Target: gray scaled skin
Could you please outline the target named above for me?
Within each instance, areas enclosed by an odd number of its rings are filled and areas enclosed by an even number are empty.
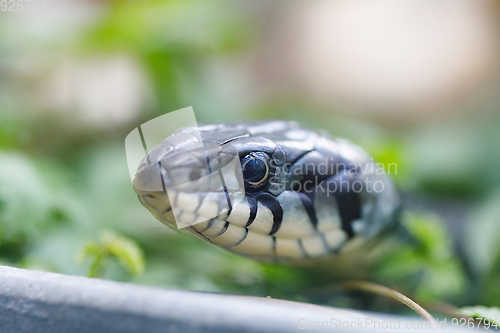
[[[353,254],[368,256],[369,247],[397,225],[400,200],[392,181],[364,150],[350,142],[303,128],[297,122],[277,121],[249,121],[236,123],[208,125],[181,129],[166,139],[146,156],[140,165],[134,180],[134,188],[142,204],[163,223],[174,228],[181,222],[189,224],[189,219],[199,221],[182,229],[231,252],[262,261],[275,262],[309,263],[324,258],[356,258]],[[195,182],[229,164],[232,157],[236,157],[242,181],[229,194],[225,186],[208,187]]]

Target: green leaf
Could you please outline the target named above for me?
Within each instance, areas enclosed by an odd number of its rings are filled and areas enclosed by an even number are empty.
[[[99,244],[92,242],[85,245],[81,252],[80,261],[82,261],[90,257],[90,264],[87,273],[87,277],[103,277],[103,271],[109,263],[111,259],[117,259],[121,266],[133,276],[141,275],[144,271],[145,261],[144,255],[142,251],[134,241],[110,231],[105,231],[101,236]]]
[[[489,320],[495,326],[500,325],[500,308],[495,307],[475,306],[471,306],[469,307],[465,307],[458,309],[456,313],[460,315],[465,315],[474,318],[480,318]]]
[[[80,256],[80,261],[83,262],[87,257],[91,257],[91,262],[88,269],[87,274],[88,277],[96,277],[100,276],[103,264],[103,259],[104,255],[102,247],[96,243],[89,243],[84,246]]]
[[[127,269],[133,276],[142,274],[144,270],[145,262],[144,256],[142,250],[138,247],[136,243],[129,239],[111,232],[104,233],[102,238],[105,245],[106,243],[107,250],[111,256],[115,257],[119,260],[123,267]]]

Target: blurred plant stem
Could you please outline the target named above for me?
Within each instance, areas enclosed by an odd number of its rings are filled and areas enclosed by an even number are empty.
[[[424,319],[429,322],[433,329],[439,329],[436,320],[425,309],[408,297],[397,291],[384,286],[369,282],[363,281],[349,281],[342,284],[343,288],[354,290],[358,290],[376,294],[394,299],[406,305],[420,315]]]

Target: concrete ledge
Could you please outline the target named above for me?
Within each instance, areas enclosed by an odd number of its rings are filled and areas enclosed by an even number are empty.
[[[324,322],[334,318],[353,321],[367,317],[376,318],[380,320],[421,321],[419,317],[399,317],[324,307],[308,304],[252,297],[145,287],[103,280],[32,271],[0,266],[0,332],[35,332],[39,333],[72,332],[173,332],[280,332],[311,331],[299,328],[299,320]],[[366,329],[350,330],[334,329],[335,331],[362,332],[374,332],[378,330]],[[428,331],[432,330],[406,330],[404,331]],[[324,330],[333,331],[331,327]]]

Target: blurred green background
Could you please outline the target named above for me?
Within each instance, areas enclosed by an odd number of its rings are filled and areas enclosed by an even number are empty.
[[[411,247],[405,243],[374,270],[372,280],[401,289],[423,301],[446,301],[459,306],[477,303],[492,306],[500,304],[500,115],[498,31],[499,11],[491,1],[375,1],[373,6],[361,1],[300,2],[290,1],[80,1],[54,1],[17,12],[0,11],[0,264],[77,275],[86,275],[155,286],[275,297],[334,305],[364,307],[337,291],[325,292],[328,278],[310,275],[297,268],[268,265],[241,258],[171,230],[159,223],[141,206],[131,186],[125,155],[124,139],[131,130],[154,117],[191,105],[199,122],[216,122],[230,119],[261,118],[293,119],[312,128],[322,129],[360,145],[382,163],[397,163],[396,182],[403,192],[438,207],[451,207],[443,216],[425,208],[404,215],[404,222],[420,243]],[[390,306],[379,300],[378,310]]]

